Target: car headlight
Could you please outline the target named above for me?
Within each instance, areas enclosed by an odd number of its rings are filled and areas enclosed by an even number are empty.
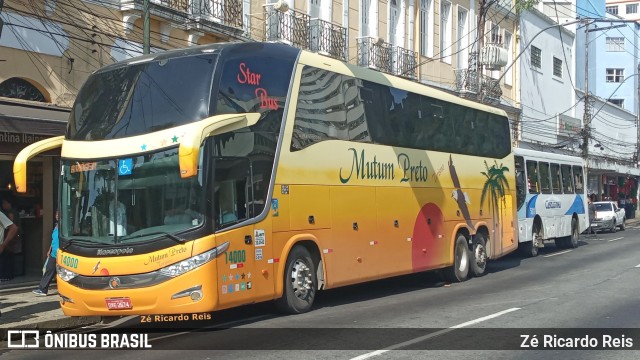
[[[159,272],[163,275],[170,277],[175,277],[183,274],[205,264],[224,252],[228,247],[230,243],[227,242],[213,249],[203,253],[194,256],[190,258],[171,265],[165,267],[160,269]]]
[[[58,276],[64,281],[67,282],[71,280],[77,276],[78,274],[63,267],[57,264],[56,263],[56,268]]]

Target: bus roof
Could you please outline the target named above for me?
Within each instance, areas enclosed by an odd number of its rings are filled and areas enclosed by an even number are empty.
[[[462,98],[439,89],[421,83],[352,64],[316,53],[300,49],[281,43],[259,42],[230,42],[228,43],[218,43],[194,46],[186,48],[168,50],[132,58],[115,63],[102,68],[98,72],[105,71],[119,67],[148,61],[166,59],[203,53],[217,53],[237,49],[249,49],[257,46],[270,52],[275,51],[280,48],[294,49],[300,51],[299,62],[306,65],[311,65],[322,69],[329,70],[405,90],[439,99],[445,101],[496,114],[506,116],[506,112],[500,109]]]
[[[564,163],[576,165],[583,165],[584,163],[582,158],[577,156],[573,156],[564,154],[553,153],[528,149],[514,148],[514,156],[522,156],[528,159],[533,159],[541,161],[549,161],[551,160]]]
[[[299,63],[352,76],[419,94],[442,100],[447,102],[459,104],[463,106],[500,115],[507,116],[504,110],[466,99],[425,84],[375,70],[345,62],[309,51],[302,50],[299,59]]]

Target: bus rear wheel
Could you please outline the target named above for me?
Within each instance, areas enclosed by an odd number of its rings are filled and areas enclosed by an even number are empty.
[[[445,279],[449,282],[462,282],[467,280],[469,274],[470,254],[466,238],[463,234],[458,234],[454,247],[454,265],[444,270]]]
[[[277,307],[283,312],[291,314],[297,314],[306,312],[310,310],[313,304],[317,290],[316,267],[308,250],[302,246],[298,245],[293,247],[287,258],[284,276],[284,284],[283,295],[280,299],[276,300]]]
[[[486,272],[488,257],[486,245],[486,241],[485,236],[481,233],[477,233],[474,237],[473,241],[473,245],[471,263],[471,270],[474,276],[479,277],[485,274]]]

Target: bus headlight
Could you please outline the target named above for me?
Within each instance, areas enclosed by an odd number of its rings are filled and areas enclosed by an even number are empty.
[[[170,277],[175,277],[183,274],[207,263],[215,258],[219,255],[226,251],[229,246],[229,242],[227,242],[213,249],[203,253],[194,256],[190,258],[171,265],[165,267],[160,269],[159,271],[162,275]]]
[[[56,270],[58,275],[63,281],[67,282],[71,280],[77,276],[78,274],[63,267],[57,264],[56,265]]]

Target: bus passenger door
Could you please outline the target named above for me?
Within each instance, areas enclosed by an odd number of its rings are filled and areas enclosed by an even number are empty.
[[[256,187],[262,185],[257,183],[250,160],[244,157],[226,158],[220,157],[215,159],[216,166],[213,197],[213,216],[217,247],[229,241],[229,246],[225,253],[218,257],[217,268],[218,295],[220,307],[224,308],[254,302],[258,299],[271,298],[274,290],[273,273],[272,248],[273,240],[269,238],[271,234],[271,218],[269,217],[259,223],[240,226],[243,222],[259,215],[264,210],[264,200],[258,201],[256,195],[257,191]]]

